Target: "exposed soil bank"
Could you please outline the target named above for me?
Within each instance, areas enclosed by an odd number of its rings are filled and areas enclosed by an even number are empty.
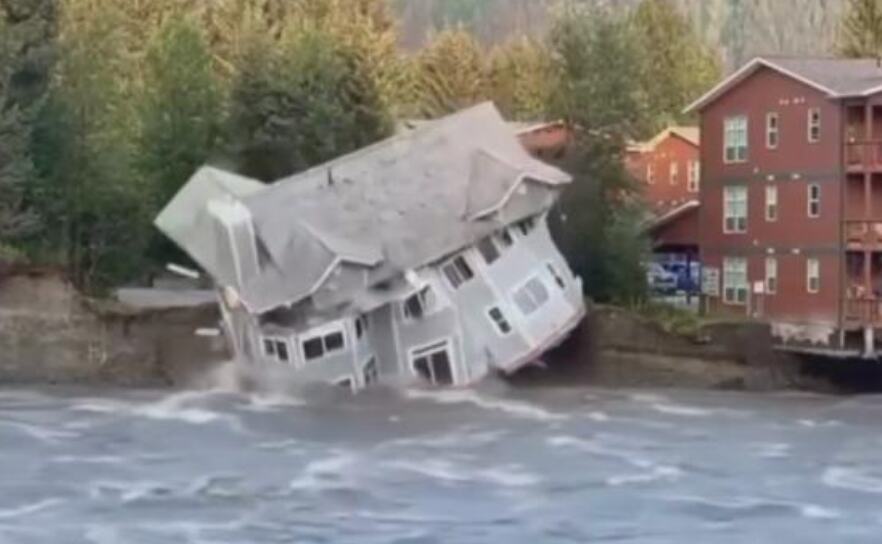
[[[197,336],[195,330],[218,327],[219,316],[215,303],[181,296],[178,303],[158,304],[148,299],[134,305],[88,299],[78,294],[57,272],[28,270],[0,275],[0,383],[87,384],[142,387],[185,386],[229,358],[223,339]],[[882,363],[803,358],[773,350],[770,328],[758,323],[716,323],[705,326],[696,337],[689,338],[665,332],[659,325],[621,309],[597,306],[569,341],[546,357],[547,368],[529,368],[510,378],[515,385],[588,385],[610,387],[666,387],[765,391],[795,389],[829,392],[882,392]]]

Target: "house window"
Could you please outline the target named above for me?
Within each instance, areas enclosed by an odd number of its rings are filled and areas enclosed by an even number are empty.
[[[514,244],[514,240],[511,234],[508,229],[504,229],[499,231],[496,236],[500,243],[503,248],[507,248],[512,246]]]
[[[679,182],[679,163],[675,161],[670,163],[669,172],[670,173],[669,180],[671,185],[677,185]]]
[[[463,255],[459,255],[442,267],[442,269],[450,284],[454,289],[458,289],[462,285],[470,280],[474,277],[474,272],[466,259]]]
[[[364,385],[371,385],[375,384],[379,382],[379,372],[377,362],[375,357],[371,357],[368,361],[364,366],[362,371],[363,373]]]
[[[411,357],[411,363],[414,373],[432,385],[450,385],[454,384],[451,358],[449,348],[449,342],[445,341],[432,346],[412,351]]]
[[[821,135],[821,112],[820,108],[813,108],[808,110],[808,141],[811,143],[816,143],[820,141]]]
[[[807,291],[811,294],[816,294],[820,292],[820,261],[816,258],[809,258],[807,261]]]
[[[554,279],[555,283],[558,285],[561,290],[566,290],[566,283],[565,281],[556,268],[552,263],[547,263],[547,267],[549,271]]]
[[[477,245],[478,250],[488,265],[496,261],[500,257],[500,253],[491,236],[480,241]]]
[[[766,221],[771,222],[777,221],[778,215],[778,187],[770,185],[765,188],[765,217]]]
[[[769,149],[777,149],[779,141],[779,115],[775,112],[769,112],[766,117],[766,147]]]
[[[808,217],[812,218],[816,218],[820,216],[821,208],[821,186],[818,184],[810,184],[808,187],[808,208],[807,206]]]
[[[773,257],[766,258],[765,269],[765,290],[767,294],[776,294],[777,290],[778,270],[778,264],[777,259]]]
[[[431,287],[426,287],[419,292],[414,294],[406,299],[402,305],[403,313],[405,320],[409,321],[421,319],[434,307],[434,294]]]
[[[345,338],[342,330],[334,330],[326,333],[317,335],[304,339],[301,344],[303,350],[304,358],[308,361],[320,358],[335,352],[345,349]]]
[[[700,162],[696,160],[689,162],[689,168],[687,178],[687,190],[690,192],[695,193],[699,192],[700,182]]]
[[[727,163],[738,163],[747,161],[748,147],[748,122],[746,116],[738,116],[725,119],[724,124],[724,161]]]
[[[532,231],[535,227],[535,218],[531,217],[518,222],[516,225],[517,228],[523,236],[528,236]]]
[[[728,186],[724,188],[724,233],[745,233],[747,229],[748,197],[748,190],[746,186]]]
[[[654,163],[651,162],[646,165],[646,178],[648,184],[654,184],[655,180],[655,172]]]
[[[513,298],[517,306],[526,317],[534,313],[544,305],[549,299],[549,294],[545,286],[539,277],[532,277],[526,284],[516,291]]]
[[[369,327],[368,319],[366,315],[362,315],[356,318],[355,323],[356,335],[357,339],[361,339],[366,332],[368,331]]]
[[[748,293],[747,260],[744,258],[725,258],[723,265],[723,277],[724,301],[726,304],[739,305],[746,305]]]
[[[284,363],[290,362],[291,359],[287,340],[280,338],[263,337],[263,351],[265,357],[277,360]]]
[[[504,335],[508,335],[512,329],[510,324],[503,313],[501,309],[497,307],[493,307],[488,310],[488,315],[493,322],[500,334]]]

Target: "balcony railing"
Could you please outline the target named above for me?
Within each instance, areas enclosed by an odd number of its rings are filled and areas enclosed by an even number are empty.
[[[845,316],[848,321],[864,324],[878,324],[882,323],[882,299],[870,297],[864,298],[847,298],[845,306]]]
[[[846,164],[849,169],[882,169],[882,140],[877,141],[850,142],[846,143],[845,152]]]
[[[855,220],[849,220],[844,222],[844,233],[845,243],[847,247],[859,249],[877,247],[882,247],[882,220],[877,221]]]

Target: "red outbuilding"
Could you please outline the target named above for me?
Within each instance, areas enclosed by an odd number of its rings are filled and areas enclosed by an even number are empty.
[[[771,321],[775,335],[786,344],[806,349],[877,356],[875,340],[882,325],[882,68],[876,59],[839,59],[764,57],[749,62],[686,109],[700,114],[702,183],[700,192],[699,237],[705,308],[712,313],[754,317]]]

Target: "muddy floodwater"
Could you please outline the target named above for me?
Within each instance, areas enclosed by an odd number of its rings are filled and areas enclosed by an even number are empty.
[[[224,393],[117,392],[59,389],[0,389],[0,543],[94,544],[215,543],[589,543],[880,543],[882,535],[882,397],[836,398],[791,394],[767,395],[679,392],[641,392],[582,389],[519,390],[495,384],[475,391],[419,392],[374,391],[354,397],[335,392],[267,396]]]

